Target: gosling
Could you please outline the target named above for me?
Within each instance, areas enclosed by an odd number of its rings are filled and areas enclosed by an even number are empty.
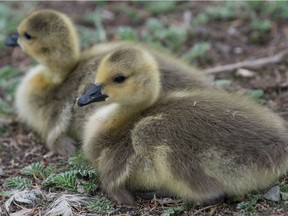
[[[74,107],[75,101],[75,96],[87,89],[93,79],[95,71],[101,59],[111,48],[116,47],[123,42],[103,44],[97,49],[97,45],[80,53],[78,36],[74,24],[65,14],[52,10],[39,10],[29,15],[22,21],[18,27],[18,33],[13,35],[5,41],[7,46],[19,46],[29,55],[38,61],[40,64],[34,68],[32,68],[24,78],[17,89],[15,99],[16,109],[20,119],[33,129],[40,134],[49,150],[62,155],[70,155],[74,153],[76,149],[76,141],[79,141],[82,136],[83,124],[90,115],[90,110],[95,110],[95,107],[84,109],[79,109]],[[188,66],[158,52],[154,51],[159,61],[163,78],[163,90],[167,89],[208,87],[211,86],[207,77],[203,77],[199,72],[193,70]]]
[[[191,91],[173,91],[160,95],[162,83],[159,67],[152,55],[140,48],[123,46],[106,55],[101,61],[96,74],[95,84],[76,101],[80,107],[95,102],[103,103],[102,108],[95,111],[85,126],[83,141],[83,149],[85,157],[99,170],[102,187],[112,199],[120,203],[134,205],[133,190],[156,190],[198,203],[206,203],[224,196],[242,195],[255,190],[266,188],[287,171],[288,167],[288,135],[285,123],[282,119],[269,110],[242,96],[218,91],[197,90]]]

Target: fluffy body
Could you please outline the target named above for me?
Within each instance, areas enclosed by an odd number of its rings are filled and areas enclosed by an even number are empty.
[[[19,117],[23,121],[41,135],[45,142],[48,148],[54,152],[64,155],[70,155],[74,153],[76,149],[75,144],[82,136],[84,123],[91,113],[91,111],[97,109],[97,104],[81,109],[74,107],[76,97],[91,85],[100,60],[105,54],[121,44],[130,44],[125,42],[121,42],[102,44],[97,45],[90,49],[80,53],[79,48],[78,37],[73,22],[65,15],[53,10],[41,10],[33,13],[24,19],[20,24],[18,28],[18,32],[19,36],[18,43],[25,52],[37,60],[41,65],[29,71],[20,84],[16,94],[16,107]],[[158,59],[163,79],[163,90],[179,88],[200,88],[212,86],[208,78],[203,76],[195,70],[174,58],[156,51],[152,51],[154,56]]]
[[[273,112],[238,94],[230,94],[220,91],[195,90],[191,91],[174,91],[164,94],[159,94],[161,88],[160,75],[157,69],[157,63],[151,57],[143,57],[144,50],[124,47],[117,51],[111,53],[102,60],[98,69],[95,83],[102,86],[101,92],[108,96],[104,104],[103,110],[96,110],[87,123],[85,127],[83,151],[86,157],[101,173],[102,188],[115,200],[121,203],[133,205],[134,200],[131,192],[138,190],[160,190],[182,198],[198,202],[207,202],[225,195],[241,195],[251,191],[267,187],[288,170],[288,133],[285,122]],[[127,79],[122,83],[116,83],[112,81],[120,74]],[[142,59],[138,66],[130,65],[131,57],[135,63],[138,57]]]

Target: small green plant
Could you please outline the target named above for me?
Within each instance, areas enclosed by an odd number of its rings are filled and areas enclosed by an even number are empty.
[[[12,100],[12,98],[15,92],[16,86],[18,85],[19,79],[20,70],[17,68],[15,68],[10,66],[6,66],[0,69],[0,83],[1,89],[2,87],[5,92],[5,95],[8,100]]]
[[[176,1],[153,1],[149,2],[143,2],[145,7],[150,13],[154,15],[163,14],[168,12],[174,9],[176,5]]]
[[[205,24],[212,21],[219,21],[232,20],[236,18],[236,15],[233,7],[232,9],[229,5],[225,4],[223,6],[219,7],[208,7],[202,12],[197,15],[193,20],[193,24],[197,24],[195,25],[201,24]]]
[[[209,22],[209,16],[205,13],[203,12],[199,14],[193,19],[192,23],[195,25],[198,25],[205,24]]]
[[[186,52],[186,54],[184,54],[183,59],[187,61],[193,61],[197,59],[205,58],[205,55],[208,50],[210,50],[210,44],[205,42],[201,42],[203,43],[198,43],[194,45],[191,49]]]
[[[252,29],[254,25],[256,29],[257,28],[266,29],[264,30],[270,29],[271,20],[276,19],[284,19],[288,18],[288,1],[275,1],[271,2],[267,1],[227,1],[222,3],[221,7],[207,7],[204,11],[200,13],[194,18],[192,22],[196,25],[201,24],[206,24],[212,21],[228,21],[236,19],[236,18],[248,21],[250,23],[256,22],[251,27]]]
[[[226,20],[230,20],[235,18],[235,12],[230,8],[226,6],[218,7],[209,7],[205,9],[205,12],[209,18],[209,20],[217,20],[215,21],[221,20],[219,21]]]
[[[253,20],[253,21],[250,26],[251,29],[254,30],[262,32],[267,32],[271,30],[272,26],[272,24],[270,20]]]
[[[95,192],[98,188],[98,184],[94,183],[96,182],[90,181],[83,181],[82,183],[84,191],[88,193],[89,192]]]
[[[288,13],[288,2],[286,1],[275,1],[271,2],[263,1],[248,1],[247,0],[245,9],[253,12],[259,17],[264,18],[268,18],[272,19],[277,18],[287,18],[288,16],[287,11]]]
[[[90,210],[96,213],[103,214],[108,214],[109,212],[112,208],[113,207],[113,203],[109,200],[104,197],[99,198],[98,196],[97,198],[93,199],[90,203],[88,207]]]
[[[134,1],[130,1],[128,5],[127,2],[124,2],[118,3],[114,10],[117,14],[126,14],[129,19],[129,22],[136,23],[141,20],[142,17],[141,14],[138,9],[135,9],[135,7],[138,3]],[[131,7],[131,3],[132,4],[136,5],[133,7]]]
[[[95,43],[97,42],[106,40],[106,32],[103,27],[101,13],[98,8],[97,10],[84,16],[83,20],[88,23],[94,25],[95,29],[93,32],[90,28],[88,31],[86,28],[86,33],[80,33],[80,36],[82,36],[82,38],[85,38],[84,42],[84,44],[91,45],[88,43]],[[89,39],[84,36],[90,36],[88,35],[90,34],[94,34],[94,38],[93,37],[88,40]],[[89,32],[89,31],[90,29],[90,33]],[[94,39],[94,41],[92,40]]]
[[[92,28],[88,28],[83,26],[79,26],[79,33],[81,44],[84,47],[82,48],[86,48],[92,44],[94,44],[101,41],[100,31],[99,33],[98,29]]]
[[[43,188],[53,187],[71,191],[75,192],[80,187],[84,189],[83,193],[84,192],[88,192],[87,193],[96,191],[98,187],[99,183],[99,175],[97,171],[89,164],[85,161],[82,154],[77,154],[76,156],[70,157],[68,161],[68,165],[63,169],[58,172],[60,173],[54,173],[50,172],[46,179],[44,181],[42,185]]]
[[[162,24],[160,20],[153,18],[151,18],[146,22],[146,26],[148,31],[142,33],[141,36],[141,40],[142,40],[151,44],[159,48],[163,47],[167,47],[169,49],[173,51],[179,51],[185,42],[187,38],[187,31],[183,29],[173,25],[166,27]]]
[[[83,154],[80,153],[75,156],[69,158],[68,162],[69,166],[69,170],[74,172],[75,174],[80,176],[84,178],[87,178],[95,180],[99,179],[99,174],[95,169],[95,168],[86,162],[84,158]]]
[[[181,28],[175,26],[171,26],[165,33],[163,42],[170,50],[175,51],[179,51],[180,49],[183,45],[186,40],[187,36],[187,32]]]
[[[65,171],[67,172],[62,172],[58,174],[53,174],[47,177],[43,184],[43,188],[48,188],[46,187],[54,186],[57,188],[73,191],[76,191],[77,189],[77,178],[75,172],[71,171]]]
[[[161,37],[160,31],[161,32],[165,30],[163,25],[160,21],[160,20],[155,18],[151,18],[149,19],[148,19],[146,23],[146,27],[147,27],[149,31],[159,37]]]
[[[34,176],[38,178],[44,179],[50,175],[54,169],[55,168],[54,166],[50,166],[46,168],[45,168],[43,164],[39,163],[34,163],[22,169],[21,173],[25,175],[29,175]]]
[[[3,101],[0,97],[0,116],[4,116],[13,115],[14,111],[11,107],[11,105],[5,101]]]
[[[251,195],[253,196],[249,199],[251,200],[241,202],[237,204],[237,209],[242,209],[250,212],[255,213],[255,211],[256,211],[254,207],[257,203],[262,197],[262,196],[258,194],[259,195]]]
[[[183,206],[177,206],[179,207],[168,208],[164,210],[161,214],[161,216],[175,216],[180,214],[184,212],[184,210],[185,210]]]
[[[25,189],[23,188],[31,187],[32,185],[32,184],[31,180],[25,179],[27,178],[19,177],[12,177],[14,178],[10,178],[6,180],[4,185],[10,188]]]
[[[133,41],[137,40],[137,35],[134,29],[130,27],[126,26],[120,26],[117,31],[117,34],[121,40],[128,40]]]
[[[286,184],[281,183],[280,185],[279,183],[280,191],[283,192],[288,193],[288,185]]]
[[[14,109],[12,105],[12,103],[15,91],[17,86],[19,82],[19,78],[20,70],[17,68],[6,66],[7,67],[0,68],[0,91],[4,93],[5,98],[1,98],[0,101],[0,115],[6,116],[14,114]]]
[[[247,95],[253,99],[257,102],[261,104],[265,104],[267,102],[262,98],[264,95],[264,91],[261,89],[257,89],[253,90],[250,90],[246,92],[246,96]]]
[[[141,18],[139,11],[135,10],[136,9],[129,8],[127,12],[127,15],[129,19],[133,22],[136,22],[140,20]]]

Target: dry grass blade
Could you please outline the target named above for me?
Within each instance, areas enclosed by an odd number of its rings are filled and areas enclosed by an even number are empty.
[[[193,215],[196,215],[208,209],[214,208],[221,204],[223,202],[218,203],[213,205],[212,205],[204,207],[194,212]],[[214,209],[211,211],[216,211]]]
[[[33,205],[35,204],[37,199],[36,195],[36,191],[32,190],[32,191],[25,190],[23,191],[19,191],[17,190],[12,192],[12,196],[6,201],[4,205],[5,209],[8,213],[10,212],[10,208],[12,204],[14,204],[23,209],[25,209],[26,208],[21,205]]]
[[[32,209],[23,208],[22,210],[12,213],[9,214],[9,216],[28,216],[32,214],[34,210]]]
[[[46,210],[45,216],[58,216],[56,215],[70,216],[75,215],[75,209],[82,209],[80,208],[84,205],[87,205],[87,201],[88,201],[87,197],[80,196],[78,195],[73,195],[63,194],[55,200],[53,202],[49,207],[49,210]]]

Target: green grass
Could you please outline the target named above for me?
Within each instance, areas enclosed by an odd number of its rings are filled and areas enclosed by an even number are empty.
[[[97,190],[99,186],[99,175],[97,171],[90,165],[84,160],[82,154],[77,155],[69,158],[68,165],[60,170],[58,173],[52,173],[47,177],[43,183],[43,188],[47,188],[53,186],[58,188],[75,192],[76,191],[81,192],[85,192],[89,193]]]
[[[181,28],[174,25],[170,25],[166,26],[162,24],[160,20],[152,18],[146,22],[147,32],[144,32],[141,36],[141,40],[149,43],[154,44],[158,43],[161,47],[165,47],[175,52],[179,51],[186,41],[187,37],[187,32]]]
[[[138,38],[139,40],[150,44],[157,47],[165,47],[173,51],[179,51],[186,41],[187,37],[187,32],[181,28],[177,27],[178,26],[171,25],[165,26],[159,19],[153,18],[151,18],[146,21],[145,27],[146,31],[142,31]],[[117,33],[118,37],[122,40],[133,40],[133,41],[137,40],[137,34],[133,28],[125,26],[120,26],[118,29]]]
[[[245,210],[245,212],[252,214],[257,214],[257,209],[256,211],[255,206],[258,202],[258,201],[262,199],[262,196],[258,194],[257,195],[253,195],[249,200],[241,202],[237,204],[237,209]]]
[[[20,70],[17,68],[6,66],[7,67],[0,68],[0,90],[4,95],[0,98],[0,116],[10,116],[16,113],[15,112],[15,111],[12,104],[13,104],[13,100],[16,88],[19,82],[19,78]]]
[[[207,7],[204,11],[199,13],[193,20],[193,25],[206,24],[212,22],[227,21],[240,20],[247,21],[247,23],[251,23],[250,28],[251,30],[255,30],[266,31],[271,30],[271,20],[276,19],[288,19],[288,1],[272,1],[274,2],[262,1],[230,2],[226,1],[228,2],[223,2],[221,6],[217,7]]]
[[[101,41],[101,38],[100,33],[97,29],[93,28],[83,27],[85,26],[79,26],[78,29],[79,34],[81,43],[83,49],[88,48],[88,47]]]
[[[168,208],[163,211],[160,216],[176,216],[184,212],[184,210],[185,210],[183,206],[177,206],[179,207]]]
[[[16,88],[19,82],[19,78],[20,70],[17,68],[6,66],[7,67],[0,68],[0,84],[1,88],[5,91],[5,95],[8,100],[12,100],[13,97],[15,93]]]
[[[167,13],[171,11],[175,8],[176,4],[176,1],[150,1],[152,2],[146,1],[148,2],[142,2],[142,3],[145,7],[152,15],[156,15],[163,14]]]
[[[119,28],[118,26],[117,35],[119,36],[120,40],[125,40],[136,41],[137,39],[137,34],[134,29],[128,26],[120,26]]]
[[[76,192],[77,190],[77,177],[75,172],[71,171],[67,171],[56,174],[53,174],[49,176],[48,177],[44,182],[43,184],[43,188],[47,188],[53,186],[56,188],[58,188],[66,190],[73,192]]]
[[[32,181],[26,178],[21,177],[17,176],[18,177],[13,177],[6,180],[4,185],[9,188],[23,189],[29,187],[33,186],[32,185]]]
[[[88,207],[90,210],[96,213],[103,214],[108,214],[112,208],[113,207],[113,203],[109,200],[104,197],[95,197],[90,203]]]
[[[51,188],[65,190],[73,192],[77,192],[88,193],[94,192],[98,189],[99,185],[99,176],[96,170],[84,160],[82,154],[77,155],[69,158],[68,164],[59,168],[59,164],[50,164],[49,166],[45,166],[40,163],[33,163],[26,167],[21,170],[21,174],[27,177],[20,176],[9,178],[5,183],[5,185],[10,188],[22,188],[29,187],[34,185],[34,180],[37,180],[37,185],[40,184],[43,189]]]
[[[246,95],[250,97],[257,102],[263,105],[267,104],[265,103],[267,102],[263,99],[264,93],[265,92],[261,89],[253,89],[255,90],[251,90],[247,91]]]
[[[32,163],[32,164],[22,169],[21,174],[22,174],[35,177],[38,178],[40,178],[44,180],[46,178],[50,175],[51,175],[55,168],[53,165],[46,167],[43,164],[39,163]]]
[[[90,28],[82,26],[80,26],[80,40],[83,47],[83,48],[87,48],[90,45],[106,40],[106,33],[102,24],[102,19],[101,15],[100,10],[96,9],[94,12],[86,14],[83,18],[83,21],[91,25],[92,25],[96,26],[94,28]]]
[[[184,60],[192,62],[193,61],[197,61],[202,59],[206,59],[206,52],[210,50],[211,48],[210,44],[205,42],[201,42],[203,43],[197,43],[183,55],[183,58]]]

